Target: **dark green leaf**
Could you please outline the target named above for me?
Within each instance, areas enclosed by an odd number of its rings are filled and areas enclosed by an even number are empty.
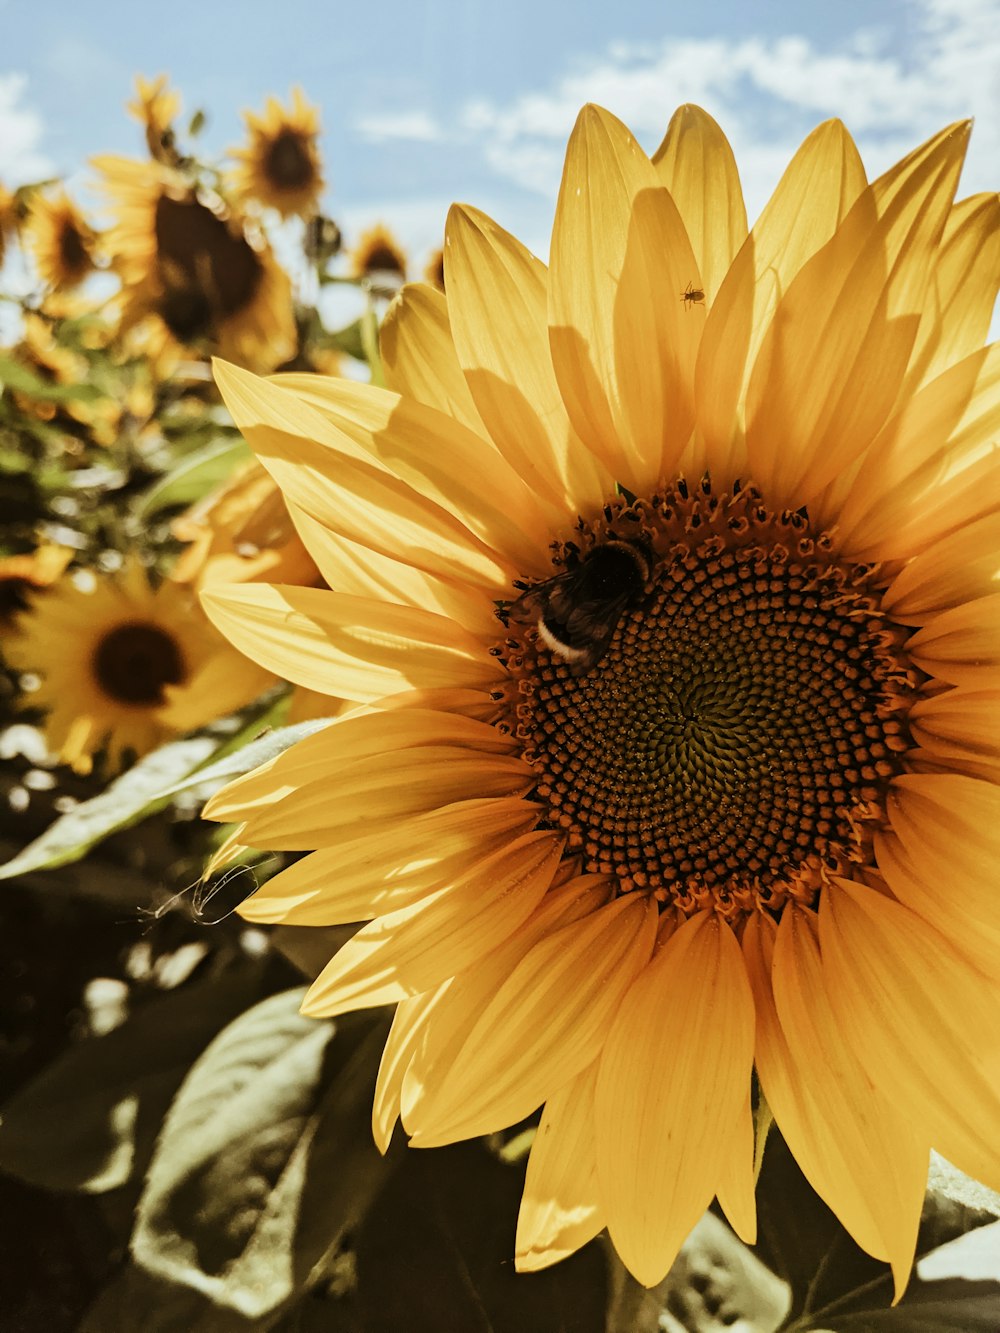
[[[996,1333],[1000,1325],[1000,1282],[948,1279],[940,1282],[920,1283],[910,1287],[900,1306],[885,1308],[891,1293],[884,1289],[880,1305],[874,1292],[872,1304],[841,1315],[833,1312],[816,1316],[817,1322],[797,1326],[818,1333]]]
[[[856,1245],[832,1213],[809,1186],[778,1130],[773,1127],[768,1135],[757,1192],[758,1239],[753,1251],[769,1268],[790,1285],[793,1315],[830,1303],[847,1292],[883,1277],[887,1267],[869,1256]]]
[[[6,879],[32,871],[64,865],[78,860],[97,843],[114,832],[133,825],[168,804],[170,797],[164,794],[217,751],[220,743],[216,737],[196,736],[169,743],[152,752],[119,777],[100,795],[80,804],[57,820],[41,835],[0,868],[0,879]]]
[[[39,401],[57,403],[69,401],[92,401],[105,396],[101,390],[92,384],[63,384],[45,380],[18,362],[6,356],[0,355],[0,385],[10,388]]]
[[[236,466],[251,456],[247,445],[239,436],[214,441],[186,455],[179,464],[154,483],[150,488],[137,498],[134,508],[137,517],[146,518],[164,509],[193,503],[227,478]]]
[[[304,991],[285,992],[255,1007],[222,1032],[191,1071],[168,1116],[141,1201],[132,1246],[136,1260],[153,1273],[209,1296],[217,1305],[260,1320],[294,1300],[346,1225],[353,1223],[380,1182],[385,1166],[370,1141],[370,1097],[385,1027],[381,1014],[356,1023],[346,1022],[335,1039],[333,1025],[304,1018],[297,1012]]]
[[[596,1242],[549,1270],[533,1274],[515,1274],[513,1260],[515,1226],[525,1167],[505,1164],[479,1143],[467,1143],[444,1149],[411,1150],[356,1234],[358,1301],[365,1329],[406,1329],[407,1333],[438,1333],[451,1329],[476,1333],[604,1333],[606,1301],[606,1266],[601,1246]]]
[[[203,109],[197,109],[191,117],[188,127],[188,134],[192,137],[197,136],[202,130],[206,123],[206,114]]]
[[[192,983],[147,1004],[114,1031],[73,1046],[4,1105],[0,1119],[0,1169],[45,1189],[100,1192],[121,1186],[136,1170],[144,1167],[162,1118],[186,1071],[217,1031],[260,996],[261,968],[247,965],[216,978]]]

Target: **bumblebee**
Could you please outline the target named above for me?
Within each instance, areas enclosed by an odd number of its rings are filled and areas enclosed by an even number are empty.
[[[631,538],[623,539],[609,533],[608,539],[579,558],[569,553],[574,562],[566,571],[532,586],[506,608],[503,618],[525,623],[536,620],[539,638],[553,654],[567,662],[573,675],[582,675],[596,665],[606,652],[623,612],[641,598],[653,568],[653,550],[645,540]]]

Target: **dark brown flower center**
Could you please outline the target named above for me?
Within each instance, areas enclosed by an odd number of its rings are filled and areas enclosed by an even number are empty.
[[[880,613],[876,569],[834,561],[827,536],[811,534],[801,513],[771,514],[750,487],[717,498],[706,485],[693,494],[682,480],[668,494],[629,506],[610,506],[604,522],[581,530],[582,556],[612,537],[641,537],[655,553],[645,592],[624,608],[602,659],[582,672],[530,627],[500,650],[518,685],[506,718],[539,776],[534,795],[588,870],[616,875],[624,889],[644,889],[686,910],[710,904],[731,915],[780,905],[790,893],[808,902],[826,875],[870,860],[870,834],[907,741],[902,720],[918,680],[900,647],[905,636]]]
[[[59,235],[59,246],[60,262],[65,273],[71,278],[84,273],[90,268],[91,260],[83,236],[71,220],[67,219],[61,229]]]
[[[398,252],[388,245],[378,245],[368,252],[364,260],[364,269],[367,274],[384,274],[393,273],[404,277],[405,273],[404,263]]]
[[[171,635],[158,625],[142,622],[131,622],[119,625],[102,637],[94,652],[91,667],[98,685],[108,697],[123,705],[139,707],[154,707],[165,703],[164,686],[182,683],[186,675],[186,667],[179,645]]]
[[[155,229],[159,275],[163,293],[158,309],[171,332],[183,341],[216,333],[215,323],[246,309],[256,296],[263,274],[262,262],[244,236],[233,233],[222,219],[194,198],[174,199],[164,195],[156,202]]]
[[[285,128],[268,145],[263,157],[263,171],[269,181],[276,187],[287,190],[303,189],[313,183],[315,171],[308,144],[301,133],[293,129]]]

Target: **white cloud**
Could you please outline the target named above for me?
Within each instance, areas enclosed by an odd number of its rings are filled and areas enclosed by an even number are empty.
[[[358,118],[355,126],[364,138],[374,142],[380,142],[391,139],[424,142],[434,142],[444,137],[441,127],[426,111],[414,110],[398,113],[384,113],[364,115]]]
[[[27,80],[25,75],[18,73],[0,73],[0,178],[8,187],[40,179],[51,173],[53,169],[52,162],[38,149],[44,133],[44,125],[38,113],[30,107],[21,103]]]
[[[979,119],[963,183],[964,191],[997,188],[996,162],[1000,160],[1000,26],[997,0],[907,0],[903,35],[885,26],[860,28],[837,47],[821,47],[801,35],[669,39],[659,43],[613,42],[602,58],[578,64],[545,87],[503,102],[479,99],[463,106],[448,130],[424,112],[370,117],[359,125],[369,137],[448,140],[477,149],[498,177],[551,198],[557,189],[565,142],[581,105],[591,100],[607,107],[627,123],[650,150],[656,146],[677,104],[697,101],[720,120],[737,153],[751,215],[757,213],[793,150],[818,119],[841,116],[857,139],[870,170],[877,173],[926,136],[953,119],[975,114]]]

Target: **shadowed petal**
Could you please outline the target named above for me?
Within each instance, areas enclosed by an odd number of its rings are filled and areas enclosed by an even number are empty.
[[[604,1227],[604,1217],[599,1200],[593,1122],[594,1087],[597,1065],[589,1066],[547,1100],[530,1154],[515,1241],[515,1266],[520,1272],[541,1270],[577,1251]]]

